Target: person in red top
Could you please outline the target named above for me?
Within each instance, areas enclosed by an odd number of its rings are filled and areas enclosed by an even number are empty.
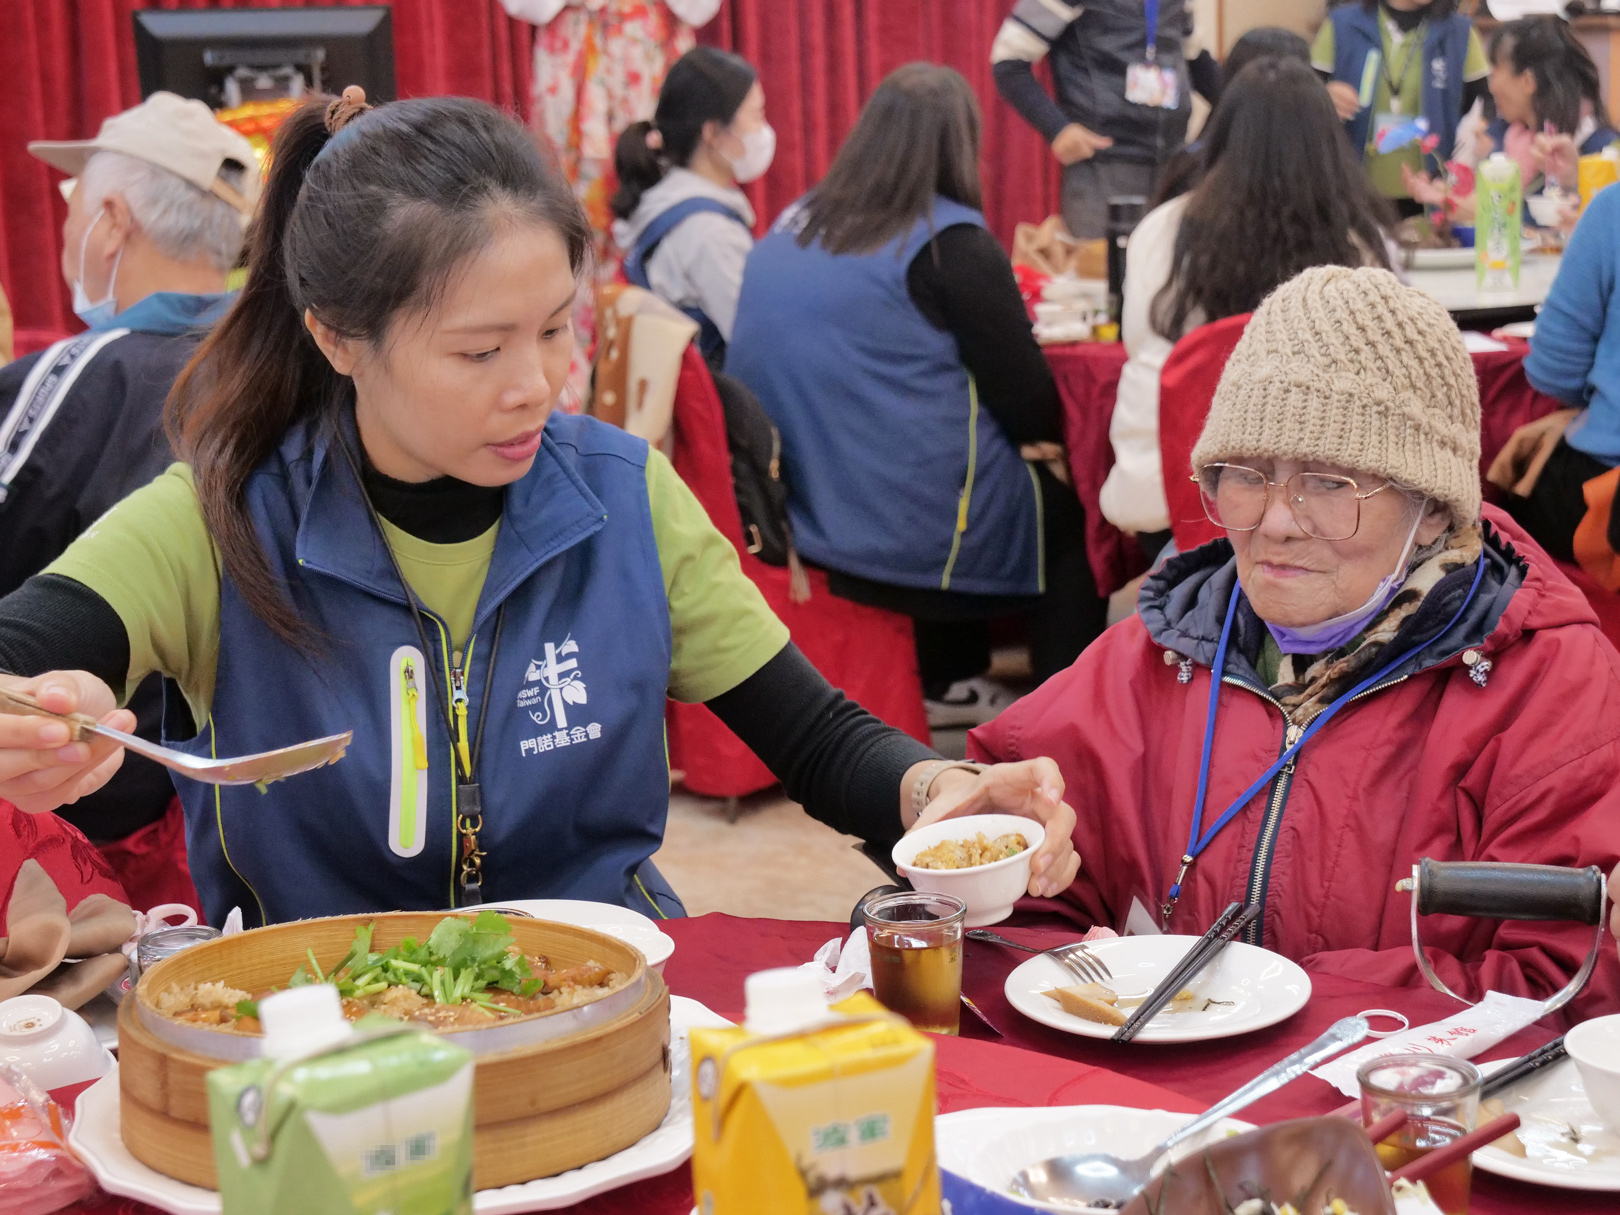
[[[1480,504],[1478,387],[1459,333],[1442,308],[1382,270],[1317,267],[1284,284],[1257,310],[1224,373],[1192,460],[1207,515],[1228,535],[1171,560],[1142,587],[1137,615],[1109,630],[1068,669],[968,737],[974,759],[1055,758],[1076,811],[1080,875],[1061,897],[1080,918],[1123,930],[1134,915],[1174,933],[1201,934],[1232,900],[1262,905],[1249,937],[1312,970],[1395,986],[1423,985],[1411,948],[1410,896],[1395,888],[1421,858],[1613,868],[1620,857],[1620,660],[1579,591],[1505,514]],[[1588,925],[1433,916],[1423,926],[1436,972],[1459,994],[1551,995],[1577,971],[1592,941]],[[1592,979],[1573,1007],[1576,1018],[1620,1009],[1620,957],[1606,944]]]

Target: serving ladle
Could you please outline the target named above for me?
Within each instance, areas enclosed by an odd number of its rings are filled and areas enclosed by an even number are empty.
[[[60,714],[43,708],[30,694],[0,687],[0,713],[54,718],[69,725],[71,742],[86,742],[91,734],[107,738],[127,749],[200,782],[217,785],[264,784],[324,766],[341,758],[352,739],[352,731],[252,755],[208,760],[163,746],[104,725],[89,716],[77,713]]]
[[[1071,1154],[1047,1159],[1024,1169],[1012,1179],[1009,1187],[1015,1195],[1061,1206],[1119,1208],[1125,1206],[1151,1179],[1153,1165],[1178,1144],[1218,1124],[1221,1120],[1276,1090],[1367,1036],[1369,1025],[1363,1016],[1351,1016],[1338,1021],[1316,1040],[1273,1065],[1139,1157],[1127,1160],[1105,1152]]]

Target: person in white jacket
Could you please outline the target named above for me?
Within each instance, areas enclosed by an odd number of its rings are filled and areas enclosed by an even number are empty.
[[[1391,266],[1385,233],[1393,221],[1386,203],[1374,192],[1341,131],[1327,90],[1306,64],[1291,59],[1263,58],[1242,69],[1229,83],[1205,130],[1203,179],[1189,193],[1158,206],[1145,217],[1130,238],[1123,294],[1122,335],[1129,359],[1122,373],[1109,431],[1116,461],[1101,491],[1101,512],[1115,525],[1142,538],[1155,554],[1170,537],[1164,478],[1186,470],[1162,470],[1159,449],[1159,392],[1161,372],[1177,339],[1200,324],[1253,310],[1270,291],[1305,268],[1323,264]]]

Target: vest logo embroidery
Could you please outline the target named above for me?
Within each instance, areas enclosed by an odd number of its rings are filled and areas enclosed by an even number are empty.
[[[520,741],[520,756],[527,756],[599,739],[603,731],[599,723],[569,726],[567,706],[588,704],[587,690],[577,658],[568,657],[579,653],[579,646],[569,635],[561,644],[545,642],[544,657],[531,660],[517,702],[536,725],[553,727],[550,731]]]
[[[1442,91],[1446,89],[1447,71],[1447,65],[1445,59],[1437,55],[1430,63],[1431,79],[1431,88],[1436,91]]]

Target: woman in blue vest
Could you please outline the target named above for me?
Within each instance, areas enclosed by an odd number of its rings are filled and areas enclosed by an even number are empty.
[[[765,97],[753,68],[739,55],[709,47],[698,47],[684,55],[668,70],[653,119],[631,124],[620,137],[614,152],[619,186],[610,204],[618,220],[613,237],[626,253],[624,268],[627,279],[681,309],[700,324],[699,347],[715,370],[723,366],[725,346],[731,335],[744,264],[752,245],[753,209],[738,186],[756,180],[768,169],[775,154],[775,132],[765,120]]]
[[[1312,63],[1324,78],[1354,147],[1364,156],[1372,183],[1407,215],[1418,214],[1422,208],[1411,196],[1401,172],[1437,171],[1452,152],[1459,120],[1485,92],[1489,67],[1469,17],[1455,12],[1455,0],[1352,0],[1331,10],[1312,47]],[[1429,134],[1436,138],[1433,152],[1425,155],[1416,140],[1382,153],[1375,146],[1380,134],[1420,116],[1427,120]]]
[[[573,352],[570,313],[587,254],[588,226],[569,189],[513,120],[471,99],[413,99],[370,110],[356,88],[339,101],[295,111],[279,134],[242,294],[175,386],[168,419],[184,462],[121,502],[42,573],[0,602],[0,670],[54,711],[81,710],[128,729],[116,700],[152,670],[169,677],[165,738],[196,755],[243,754],[352,729],[353,743],[340,763],[258,790],[176,780],[187,820],[189,865],[211,923],[240,905],[251,923],[394,908],[429,909],[524,897],[586,898],[673,916],[681,905],[647,860],[661,843],[669,785],[663,727],[665,696],[707,703],[759,753],[814,816],[876,843],[896,838],[920,817],[1003,804],[1046,820],[1055,845],[1035,861],[1039,891],[1062,889],[1076,872],[1059,778],[1049,761],[966,773],[847,702],[805,663],[668,461],[640,440],[591,419],[553,413]],[[0,717],[0,795],[32,813],[53,810],[100,786],[122,757],[102,743],[69,745],[63,724],[34,717]]]
[[[987,680],[990,617],[1027,613],[1034,673],[1041,679],[1068,666],[1105,623],[1082,545],[1085,519],[1073,491],[1040,463],[1025,463],[1020,446],[1062,441],[1061,411],[1055,385],[1032,331],[1005,253],[984,226],[978,170],[981,125],[974,95],[960,73],[932,64],[912,64],[896,70],[877,88],[824,180],[784,214],[749,257],[727,370],[752,388],[782,433],[784,473],[796,546],[801,556],[827,569],[835,594],[912,615],[931,724],[944,727],[985,721],[1008,702],[1005,690]]]

